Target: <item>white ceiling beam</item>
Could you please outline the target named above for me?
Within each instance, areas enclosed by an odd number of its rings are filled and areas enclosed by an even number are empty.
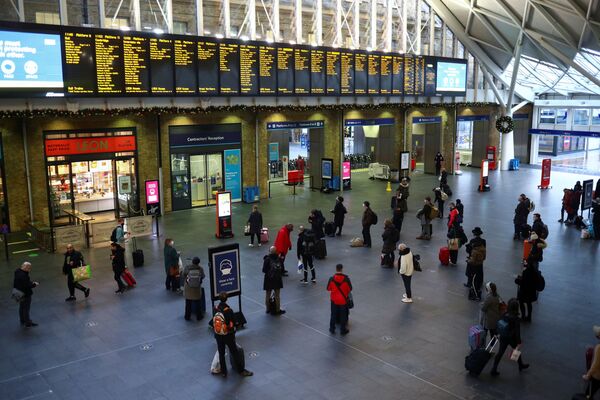
[[[506,104],[507,109],[512,107],[512,103],[516,85],[517,83],[518,71],[519,73],[521,55],[523,42],[523,34],[521,33],[519,37],[515,46],[514,59],[512,75]]]
[[[280,42],[281,38],[280,37],[281,33],[280,32],[280,25],[279,0],[272,0],[272,13],[271,17],[273,29],[273,40],[276,42]],[[223,1],[227,2],[230,0],[224,0]]]
[[[200,36],[204,35],[204,14],[203,1],[205,0],[195,0],[196,8],[196,20],[197,34]]]
[[[105,28],[106,23],[105,18],[106,18],[105,9],[105,4],[104,0],[98,0],[98,5],[99,23],[99,27],[101,28]],[[23,0],[19,0],[19,4],[21,5],[23,4]],[[24,12],[23,15],[23,20],[20,22],[24,22]]]
[[[323,11],[322,0],[316,0],[315,8],[316,14],[315,12],[316,26],[315,32],[316,40],[316,44],[321,47],[323,43]]]
[[[480,67],[485,79],[488,83],[489,86],[491,87],[494,94],[498,102],[503,109],[506,109],[506,104],[504,99],[497,87],[493,81],[493,79],[485,67],[481,64],[480,63]]]
[[[532,7],[542,15],[545,20],[549,23],[551,27],[555,29],[564,40],[567,45],[575,50],[577,49],[577,42],[566,29],[562,26],[561,22],[557,21],[543,6],[539,5],[534,2],[531,2]]]
[[[386,0],[385,20],[384,37],[384,51],[390,52],[392,48],[392,36],[393,8],[392,9],[393,0]]]
[[[513,53],[512,49],[505,49],[494,44],[492,44],[484,40],[478,38],[474,36],[469,35],[470,38],[476,42],[490,47],[500,52],[510,55],[514,54]]]
[[[477,18],[484,26],[490,33],[503,49],[510,52],[512,49],[512,47],[508,41],[504,37],[501,33],[494,25],[490,23],[487,17],[474,13]]]
[[[353,33],[354,31],[353,38],[353,44],[356,49],[360,48],[360,19],[361,15],[360,10],[360,0],[353,0]]]
[[[370,5],[370,46],[372,50],[377,50],[377,33],[376,35],[377,29],[377,0],[371,0]]]

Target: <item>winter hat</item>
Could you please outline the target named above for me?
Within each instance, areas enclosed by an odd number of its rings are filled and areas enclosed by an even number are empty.
[[[483,234],[483,233],[480,227],[475,227],[472,231],[473,234],[479,236]]]

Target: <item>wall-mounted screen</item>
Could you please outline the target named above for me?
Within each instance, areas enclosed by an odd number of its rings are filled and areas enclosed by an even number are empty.
[[[466,61],[464,62],[437,61],[436,76],[436,93],[455,93],[466,92],[467,72],[467,66]]]

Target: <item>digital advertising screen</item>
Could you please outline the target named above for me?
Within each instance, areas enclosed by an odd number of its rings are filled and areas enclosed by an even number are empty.
[[[231,192],[218,192],[216,198],[217,196],[217,203],[218,217],[226,217],[231,215]]]
[[[146,203],[150,205],[158,204],[160,200],[159,191],[159,180],[145,180]]]
[[[460,62],[438,61],[436,68],[436,93],[444,93],[457,94],[466,92],[467,74],[467,66],[466,62]]]
[[[51,91],[63,92],[64,85],[63,80],[61,38],[59,34],[18,32],[17,31],[0,30],[0,93],[12,93],[21,91],[29,93],[37,92],[41,95]]]

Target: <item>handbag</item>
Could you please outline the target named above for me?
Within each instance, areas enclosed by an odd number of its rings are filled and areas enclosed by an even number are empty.
[[[174,266],[169,267],[169,276],[174,277],[178,277],[180,273],[179,272],[179,267],[178,265],[174,265]]]
[[[89,265],[82,265],[82,266],[75,268],[72,269],[73,278],[74,282],[79,282],[85,280],[90,279],[92,275],[91,270],[91,266]]]
[[[244,235],[246,236],[250,236],[250,224],[246,224],[244,228]]]
[[[25,293],[19,289],[13,288],[12,290],[11,297],[14,301],[18,303],[22,301],[25,296]]]
[[[451,250],[458,250],[459,248],[460,243],[458,238],[450,238],[452,239],[448,239],[448,249]]]
[[[511,361],[513,361],[517,362],[521,355],[521,351],[517,349],[513,349],[510,354],[509,357]]]

